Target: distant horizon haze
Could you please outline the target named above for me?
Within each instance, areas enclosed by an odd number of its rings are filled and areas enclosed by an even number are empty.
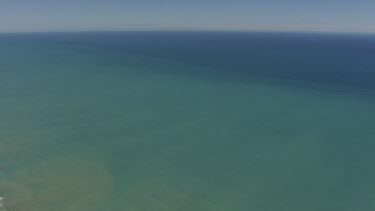
[[[257,1],[253,0],[199,0],[184,1],[180,0],[162,0],[158,1],[144,0],[133,1],[109,0],[75,0],[58,1],[54,0],[20,0],[16,1],[0,0],[0,32],[56,32],[79,31],[154,31],[166,30],[171,31],[179,30],[216,31],[275,31],[328,32],[361,33],[375,33],[375,1],[367,0],[334,0],[320,1],[272,0]]]

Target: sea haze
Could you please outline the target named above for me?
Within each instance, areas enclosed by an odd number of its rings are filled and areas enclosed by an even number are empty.
[[[375,35],[239,32],[84,32],[80,33],[52,33],[0,34],[0,166],[0,196],[6,210],[51,211],[137,210],[142,211],[228,211],[353,211],[371,211],[375,209],[375,152]]]

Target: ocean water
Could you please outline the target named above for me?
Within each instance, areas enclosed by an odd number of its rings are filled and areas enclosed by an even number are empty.
[[[0,195],[0,210],[13,211],[207,211],[373,211],[375,205],[375,36],[366,35],[208,32],[94,32],[90,33],[1,34],[0,39]]]

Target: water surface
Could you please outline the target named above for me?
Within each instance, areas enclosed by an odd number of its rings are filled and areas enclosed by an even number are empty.
[[[211,211],[229,210],[238,211],[343,211],[348,210],[369,211],[375,209],[375,141],[375,86],[375,38],[369,36],[301,34],[199,32],[119,32],[111,33],[0,34],[0,196],[4,198],[6,210],[51,211],[135,210],[140,211]]]

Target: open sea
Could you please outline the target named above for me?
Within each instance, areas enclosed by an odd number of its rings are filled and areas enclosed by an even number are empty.
[[[0,211],[7,211],[371,211],[375,210],[375,35],[239,32],[79,32],[73,33],[0,34]]]

